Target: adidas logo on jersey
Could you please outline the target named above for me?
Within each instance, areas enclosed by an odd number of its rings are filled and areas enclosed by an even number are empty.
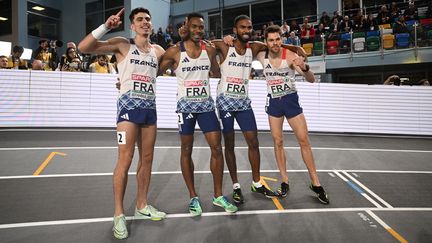
[[[269,64],[264,68],[268,68],[271,69],[272,68],[270,64]]]
[[[139,51],[136,49],[131,53],[134,55],[140,55]]]
[[[193,114],[191,113],[189,113],[187,117],[186,118],[186,119],[190,119],[194,118]]]
[[[129,118],[128,113],[126,113],[122,115],[121,118],[126,119],[124,120],[129,120]]]
[[[190,62],[188,58],[186,56],[182,61],[182,63]]]
[[[236,55],[233,51],[233,53],[228,56],[230,57],[236,57]]]
[[[224,118],[228,118],[231,117],[231,113],[229,112],[227,112],[224,117]]]

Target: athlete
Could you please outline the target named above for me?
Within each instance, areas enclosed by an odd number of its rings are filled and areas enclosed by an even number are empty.
[[[256,121],[251,105],[251,101],[248,95],[249,83],[249,77],[251,73],[252,60],[255,59],[259,52],[267,49],[266,44],[259,42],[250,42],[252,35],[252,23],[250,17],[243,15],[239,15],[234,20],[234,24],[233,31],[237,38],[233,40],[228,37],[223,40],[217,40],[212,42],[218,50],[221,64],[221,79],[218,86],[216,103],[219,113],[219,118],[221,121],[225,145],[225,157],[233,184],[233,200],[237,203],[244,203],[244,197],[242,193],[240,184],[238,182],[236,160],[234,149],[235,146],[234,119],[236,120],[242,131],[245,139],[248,145],[248,156],[252,171],[252,180],[251,191],[260,193],[270,198],[278,195],[260,183],[260,155]],[[304,49],[284,44],[284,48],[289,48],[302,53]]]
[[[117,125],[118,145],[118,158],[113,177],[114,196],[115,206],[113,233],[115,238],[122,239],[127,238],[128,234],[124,212],[123,200],[128,178],[128,173],[134,153],[136,143],[138,144],[139,154],[137,173],[137,181],[138,187],[135,214],[135,218],[158,220],[164,219],[167,214],[148,204],[147,197],[149,186],[155,141],[157,132],[156,121],[155,84],[158,68],[158,62],[164,53],[163,47],[150,43],[150,36],[152,29],[151,14],[146,8],[135,8],[130,14],[131,28],[136,34],[135,38],[129,40],[122,37],[111,38],[106,41],[99,41],[101,37],[112,29],[119,27],[122,23],[121,19],[124,9],[120,10],[117,14],[109,17],[106,22],[84,38],[79,45],[80,51],[84,53],[114,53],[118,61],[119,77],[121,85],[118,103]]]
[[[319,181],[308,135],[307,124],[302,109],[299,104],[297,92],[294,81],[295,71],[304,77],[308,82],[314,82],[315,78],[308,65],[304,62],[304,58],[299,56],[295,53],[281,47],[282,42],[281,37],[281,30],[279,26],[272,25],[265,30],[265,39],[268,46],[268,51],[259,53],[257,58],[263,66],[266,79],[268,92],[266,108],[266,112],[268,116],[271,133],[273,138],[275,155],[282,179],[281,188],[278,190],[279,196],[286,197],[289,190],[288,176],[286,169],[286,157],[283,144],[283,126],[284,118],[286,118],[295,135],[300,146],[303,160],[308,170],[311,181],[310,188],[316,194],[319,201],[324,204],[329,204],[329,199],[327,194]]]
[[[190,13],[187,18],[187,22],[185,26],[187,34],[182,41],[167,50],[160,64],[159,74],[163,73],[169,68],[173,68],[176,74],[178,87],[177,92],[177,104],[176,111],[178,115],[179,130],[181,142],[181,167],[183,176],[190,195],[189,212],[195,216],[201,215],[202,211],[201,205],[194,184],[194,165],[191,157],[193,146],[195,125],[197,121],[205,137],[211,150],[210,168],[213,176],[214,188],[213,204],[224,208],[226,212],[233,213],[239,209],[236,206],[230,203],[222,193],[223,166],[223,156],[221,146],[221,138],[220,125],[216,116],[214,102],[210,94],[210,90],[209,75],[215,76],[219,76],[220,72],[216,60],[216,52],[215,48],[203,42],[202,38],[204,34],[204,23],[203,16],[197,13]]]

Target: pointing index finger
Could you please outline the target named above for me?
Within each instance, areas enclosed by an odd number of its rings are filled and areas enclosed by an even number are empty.
[[[122,17],[120,16],[124,13],[125,9],[126,8],[123,8],[114,16],[120,17]]]

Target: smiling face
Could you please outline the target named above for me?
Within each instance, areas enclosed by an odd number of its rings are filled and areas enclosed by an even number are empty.
[[[131,29],[138,35],[149,35],[152,33],[152,29],[151,16],[148,14],[144,12],[138,12],[138,13],[134,15],[134,18],[131,25]]]
[[[252,25],[251,20],[247,19],[241,19],[243,20],[239,20],[234,28],[233,27],[233,32],[236,34],[238,39],[242,42],[247,42],[251,39],[252,33]]]
[[[204,34],[205,29],[204,26],[204,21],[202,18],[198,17],[192,17],[188,22],[189,37],[193,42],[197,42],[201,41]]]
[[[266,38],[266,41],[269,51],[275,54],[280,52],[282,43],[281,36],[279,32],[271,32],[270,34],[269,32]]]

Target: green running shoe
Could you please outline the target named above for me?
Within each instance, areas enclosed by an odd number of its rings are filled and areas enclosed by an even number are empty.
[[[166,217],[166,213],[160,211],[154,207],[150,205],[146,205],[143,209],[135,209],[135,219],[143,219],[160,220],[164,219]]]
[[[192,197],[189,204],[189,212],[194,216],[200,216],[202,214],[202,210],[198,197]]]
[[[114,237],[118,239],[124,239],[128,237],[128,233],[126,225],[126,219],[124,214],[122,214],[118,216],[114,216],[114,225],[112,229]]]
[[[224,208],[226,212],[230,213],[234,213],[238,211],[238,209],[235,205],[231,204],[225,196],[220,196],[217,198],[213,198],[213,204],[220,207]]]

